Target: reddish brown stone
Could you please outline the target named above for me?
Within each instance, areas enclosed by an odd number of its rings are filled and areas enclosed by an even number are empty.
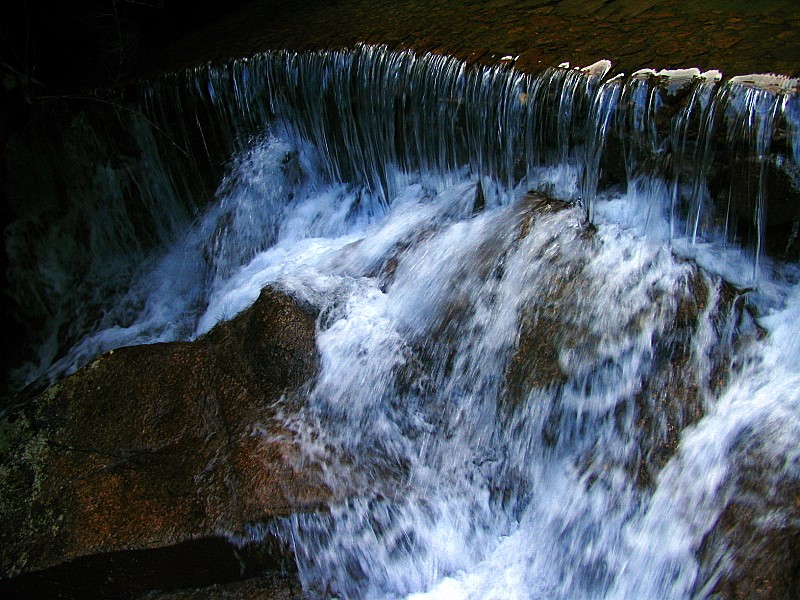
[[[192,343],[174,343],[124,348],[104,355],[43,394],[23,412],[2,422],[4,438],[10,446],[0,465],[3,475],[0,509],[4,523],[0,541],[4,577],[39,569],[93,554],[168,546],[199,537],[242,531],[244,526],[294,511],[315,509],[328,495],[315,473],[298,467],[298,453],[291,436],[275,418],[275,402],[313,376],[316,370],[315,317],[287,296],[266,288],[253,307]]]
[[[714,569],[723,555],[728,559],[714,590],[715,597],[725,600],[795,600],[800,589],[800,481],[784,475],[783,458],[771,458],[765,450],[771,442],[765,437],[750,440],[734,451],[732,459],[737,465],[734,481],[732,497],[715,526],[705,539],[701,554],[707,570]]]

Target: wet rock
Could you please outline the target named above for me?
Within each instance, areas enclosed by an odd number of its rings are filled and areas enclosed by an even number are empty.
[[[786,160],[773,160],[769,166],[766,197],[767,201],[764,229],[765,237],[765,245],[767,253],[780,258],[790,260],[798,260],[800,256],[800,239],[798,239],[798,229],[800,229],[800,169],[796,164]]]
[[[216,584],[208,587],[153,594],[148,594],[136,600],[275,600],[303,600],[307,597],[295,579],[284,575],[273,575],[266,577],[253,578],[245,581],[227,584]]]
[[[752,341],[760,335],[760,330],[746,309],[746,291],[738,289],[723,280],[713,281],[694,269],[687,280],[686,293],[679,297],[672,325],[660,338],[655,346],[651,370],[637,398],[638,426],[641,454],[637,472],[637,485],[652,486],[659,472],[675,453],[684,429],[698,422],[705,413],[705,395],[708,391],[717,392],[726,385],[735,366],[730,363],[736,349]],[[709,355],[708,372],[698,377],[698,369],[692,365],[696,349],[693,340],[702,334],[704,313],[707,313],[712,336],[718,341]]]
[[[472,216],[479,214],[485,210],[485,196],[481,182],[479,181],[476,186],[475,194],[473,202],[472,211]]]
[[[238,546],[222,538],[203,538],[164,548],[105,553],[82,558],[40,571],[31,572],[10,580],[0,580],[0,594],[4,599],[59,598],[78,600],[147,598],[236,597],[253,597],[272,600],[298,597],[299,583],[294,573],[284,568],[288,561],[281,561],[282,556],[291,559],[286,548],[271,547],[256,543]],[[259,590],[259,595],[236,595],[243,590]]]
[[[585,333],[560,317],[562,305],[560,301],[570,296],[574,291],[571,287],[575,282],[574,277],[580,269],[581,264],[572,264],[559,273],[558,280],[550,282],[550,293],[538,303],[536,309],[524,310],[521,320],[518,346],[512,355],[507,370],[508,393],[507,400],[514,404],[520,403],[531,387],[546,388],[564,383],[568,379],[559,362],[559,353],[561,345],[577,339]],[[525,200],[528,207],[520,222],[519,233],[520,240],[528,235],[536,218],[542,214],[565,210],[569,205],[535,193],[529,193]]]
[[[740,39],[738,36],[730,34],[719,33],[711,36],[711,42],[716,48],[723,49],[731,48],[732,47],[739,43]]]
[[[681,146],[676,145],[672,130],[678,118],[684,118],[690,103],[694,80],[687,74],[652,75],[648,84],[653,92],[652,129],[645,132],[622,127],[613,129],[607,138],[601,156],[599,190],[635,185],[644,178],[660,179],[670,184],[675,178],[683,189],[675,207],[684,220],[691,222],[695,210],[692,189],[707,190],[709,199],[703,201],[699,222],[701,236],[706,232],[724,232],[732,243],[779,260],[796,260],[800,254],[800,172],[793,158],[788,124],[781,115],[770,127],[770,144],[762,157],[757,153],[752,133],[742,133],[745,124],[723,117],[720,110],[710,140],[711,151],[707,166],[697,159],[703,142],[703,124],[696,109],[684,123],[686,135]],[[633,115],[634,105],[623,96],[618,107],[621,114]]]
[[[713,165],[712,175],[709,179],[709,189],[715,200],[714,210],[709,216],[716,227],[727,230],[730,240],[755,250],[759,237],[761,238],[761,251],[777,259],[796,260],[800,252],[798,241],[798,228],[800,221],[800,177],[796,166],[780,151],[775,153],[766,161],[759,161],[752,157],[731,156],[725,161]],[[758,198],[747,191],[763,189],[763,204],[759,205]]]
[[[705,538],[700,554],[704,580],[715,572],[721,573],[713,591],[716,597],[726,600],[753,599],[795,600],[800,589],[800,480],[788,473],[784,458],[771,455],[768,451],[771,442],[763,435],[738,445],[733,454],[733,460],[738,466],[731,485],[734,489],[731,498],[714,527]]]
[[[0,422],[2,446],[0,509],[4,526],[0,535],[2,577],[6,578],[98,554],[173,546],[196,538],[242,532],[245,525],[294,511],[316,509],[328,496],[315,473],[296,467],[292,438],[275,419],[276,401],[315,375],[317,362],[314,339],[315,315],[287,296],[267,287],[253,307],[194,342],[131,347],[110,352],[48,390],[24,410]]]
[[[499,407],[511,424],[530,402],[548,402],[583,384],[589,393],[595,377],[602,386],[603,374],[621,368],[604,354],[603,347],[621,337],[636,341],[647,331],[648,367],[642,370],[639,387],[616,405],[598,411],[598,419],[615,419],[625,431],[629,420],[636,424],[626,456],[606,456],[603,448],[590,449],[577,467],[580,472],[597,471],[596,478],[613,466],[625,470],[641,488],[653,486],[657,475],[676,450],[683,430],[703,417],[706,396],[723,387],[735,366],[730,363],[736,349],[758,338],[761,332],[747,309],[746,292],[709,276],[688,262],[682,278],[670,283],[654,282],[648,293],[650,304],[612,330],[597,321],[603,314],[593,300],[608,293],[597,291],[602,284],[588,267],[601,242],[591,228],[576,232],[575,244],[582,248],[572,255],[554,244],[543,250],[558,267],[534,286],[538,290],[533,301],[522,309],[517,342],[506,368],[506,388]],[[541,432],[545,443],[557,445],[571,424],[589,418],[569,411],[579,410],[557,402],[552,404]],[[524,238],[533,228],[532,222],[544,212],[562,210],[557,205],[534,201],[519,230]],[[571,357],[595,357],[576,372]],[[707,351],[697,346],[698,338],[716,340]],[[644,328],[653,321],[663,324],[649,331]],[[618,302],[625,302],[625,291],[621,289]]]

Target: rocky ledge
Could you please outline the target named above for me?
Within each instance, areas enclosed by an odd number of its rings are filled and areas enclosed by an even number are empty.
[[[123,348],[104,355],[44,393],[22,411],[0,422],[0,512],[4,525],[0,533],[1,578],[0,595],[25,597],[36,591],[54,597],[129,597],[150,589],[184,588],[227,582],[281,567],[282,548],[262,544],[239,547],[227,541],[231,534],[242,533],[246,524],[262,523],[278,515],[319,508],[330,495],[313,470],[298,466],[299,452],[275,416],[280,399],[315,375],[314,312],[274,289],[265,288],[254,306],[196,341]]]

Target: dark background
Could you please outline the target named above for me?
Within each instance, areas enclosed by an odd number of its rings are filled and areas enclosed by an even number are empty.
[[[187,33],[223,17],[244,2],[240,0],[204,4],[185,0],[25,0],[20,2],[6,0],[0,8],[0,184],[0,230],[4,231],[13,218],[7,197],[6,144],[10,137],[28,125],[34,112],[49,98],[74,94],[107,95],[115,88],[141,73],[143,62],[151,61],[169,45]],[[8,293],[6,275],[8,260],[3,242],[0,254],[0,398],[6,394],[8,370],[18,365],[22,358],[25,330],[16,318],[18,311]]]
[[[186,33],[223,16],[243,4],[243,0],[209,3],[200,3],[189,0],[27,0],[16,2],[6,1],[0,9],[0,60],[22,75],[34,77],[50,93],[62,93],[86,88],[112,85],[129,76],[143,57],[158,50]]]

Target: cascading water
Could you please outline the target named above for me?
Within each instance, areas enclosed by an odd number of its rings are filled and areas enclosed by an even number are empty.
[[[352,51],[299,54],[279,52],[169,76],[141,85],[130,163],[150,178],[138,187],[152,218],[99,174],[75,194],[94,189],[102,215],[36,216],[40,236],[23,220],[6,235],[13,258],[32,252],[41,271],[17,270],[17,295],[40,326],[40,360],[20,371],[20,383],[60,377],[105,350],[123,345],[198,337],[253,303],[264,285],[273,284],[316,307],[320,372],[283,417],[302,445],[304,460],[321,466],[335,499],[326,513],[302,514],[251,529],[253,538],[276,534],[292,544],[303,587],[313,596],[471,598],[679,598],[708,596],[737,558],[721,541],[709,550],[708,537],[729,502],[742,492],[736,475],[753,444],[776,480],[800,479],[800,296],[796,255],[798,208],[770,213],[796,199],[800,156],[800,100],[796,81],[773,76],[722,82],[718,73],[646,71],[608,79],[607,61],[583,69],[557,68],[533,77],[504,66],[471,69],[451,58],[364,46]],[[214,200],[205,204],[175,172],[211,168],[222,158],[228,163]],[[46,251],[84,228],[91,233],[90,262]],[[769,526],[766,501],[753,509]],[[56,281],[78,281],[74,295]],[[114,272],[114,285],[96,287]],[[190,156],[175,149],[203,149]]]

